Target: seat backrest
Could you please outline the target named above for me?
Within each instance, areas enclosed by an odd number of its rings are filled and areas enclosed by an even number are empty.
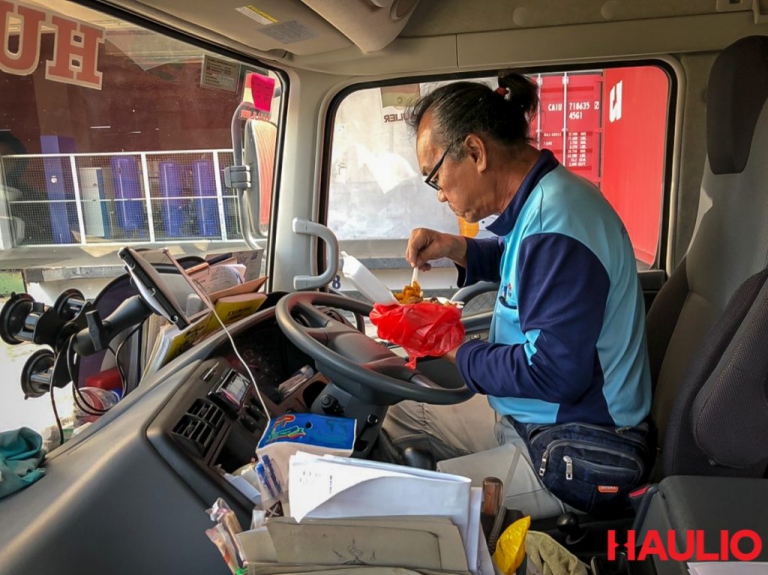
[[[768,37],[756,36],[742,39],[725,49],[715,61],[710,76],[707,98],[707,160],[703,177],[698,218],[692,241],[686,256],[660,292],[648,314],[647,324],[652,376],[655,384],[653,414],[659,429],[659,443],[664,449],[664,474],[681,473],[681,467],[667,461],[669,456],[690,450],[698,451],[694,464],[681,466],[689,473],[706,473],[709,457],[700,451],[691,432],[691,409],[710,376],[716,369],[763,286],[765,277],[755,275],[765,269],[768,262],[768,108]],[[751,277],[751,283],[740,288]]]

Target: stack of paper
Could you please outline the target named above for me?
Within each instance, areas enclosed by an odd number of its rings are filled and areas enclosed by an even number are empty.
[[[204,263],[188,270],[189,275],[209,294],[228,289],[242,283],[257,280],[260,276],[261,262],[265,250],[253,250],[249,251],[232,253],[227,259],[217,262],[213,265]]]
[[[313,414],[298,414],[290,413],[270,420],[257,446],[257,454],[262,476],[262,500],[271,503],[279,500],[288,505],[287,495],[289,491],[288,481],[291,457],[300,452],[322,455],[328,454],[332,455],[347,456],[352,455],[356,434],[356,420],[350,418],[330,417]]]
[[[344,567],[357,566],[361,573],[440,573],[492,575],[494,571],[480,527],[481,489],[472,489],[470,480],[463,477],[380,463],[325,455],[320,456],[299,452],[290,459],[289,486],[290,517],[272,519],[253,530],[241,534],[240,539],[251,574],[301,572],[335,573]]]

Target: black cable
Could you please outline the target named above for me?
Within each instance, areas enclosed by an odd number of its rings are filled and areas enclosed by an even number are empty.
[[[50,390],[51,403],[57,426],[60,436],[59,447],[64,443],[63,429],[60,417],[57,408],[54,395],[54,387],[55,386],[51,385]]]
[[[66,351],[66,362],[68,371],[72,384],[73,394],[73,398],[77,407],[87,414],[94,416],[101,416],[109,410],[107,409],[101,409],[91,405],[81,392],[78,386],[77,378],[73,372],[74,362],[75,357],[72,353],[72,345],[73,337],[70,337]]]
[[[141,328],[143,324],[140,324],[135,327],[117,347],[116,351],[112,351],[111,347],[108,349],[113,353],[118,370],[120,374],[122,386],[122,398],[125,397],[127,389],[127,378],[121,364],[119,356],[122,349],[126,342]]]
[[[118,346],[118,350],[116,350],[110,346],[107,348],[112,354],[115,359],[116,366],[118,370],[121,383],[121,389],[122,391],[121,398],[125,396],[126,390],[126,377],[121,365],[118,359],[118,354],[121,346],[123,342]]]

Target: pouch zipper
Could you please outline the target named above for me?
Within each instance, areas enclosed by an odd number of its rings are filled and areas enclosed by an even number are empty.
[[[563,459],[566,464],[566,480],[571,481],[573,478],[573,459],[569,456],[563,456]]]
[[[595,463],[587,461],[577,459],[572,461],[573,464],[579,467],[583,467],[599,471],[614,469],[609,466]],[[637,474],[636,470],[635,472],[628,470],[626,471],[632,473]],[[571,459],[568,455],[563,458],[568,457]]]
[[[549,450],[545,450],[542,456],[541,463],[539,470],[539,476],[543,478],[546,472],[546,468],[549,454]]]
[[[639,469],[642,469],[643,463],[641,459],[633,455],[622,452],[615,449],[593,445],[593,444],[578,440],[560,439],[562,440],[556,440],[549,444],[546,451],[553,452],[559,445],[568,444],[576,446],[580,446],[588,450],[599,451],[616,455],[632,460],[637,464]]]
[[[559,445],[568,444],[576,446],[581,446],[588,450],[599,451],[626,458],[636,463],[638,467],[638,473],[642,470],[643,464],[641,460],[635,456],[600,446],[596,446],[582,441],[574,440],[562,439],[551,442],[547,447],[542,456],[541,463],[539,470],[539,476],[544,477],[550,453],[556,449]],[[565,458],[571,459],[571,465],[574,461],[568,456],[563,456],[568,469],[568,462]]]

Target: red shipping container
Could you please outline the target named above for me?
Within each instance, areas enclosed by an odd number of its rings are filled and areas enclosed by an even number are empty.
[[[665,72],[656,66],[605,69],[603,92],[603,137],[601,189],[621,217],[632,241],[637,259],[649,265],[655,261],[658,245],[663,187],[666,130],[669,90],[669,80]]]
[[[540,83],[540,106],[538,116],[532,121],[531,130],[535,129],[537,133],[536,141],[539,148],[549,148],[562,163],[563,157],[563,130],[565,125],[564,114],[564,97],[563,74],[557,75],[543,76],[538,79]]]
[[[565,95],[567,113],[566,120],[566,151],[565,166],[575,173],[589,180],[599,186],[600,180],[600,155],[602,74],[580,74],[567,76]]]
[[[540,111],[536,118],[532,119],[531,129],[536,131],[536,142],[539,148],[546,148],[552,151],[561,163],[576,173],[598,185],[600,181],[600,148],[602,81],[602,74],[561,74],[542,76],[536,79],[540,82]]]

